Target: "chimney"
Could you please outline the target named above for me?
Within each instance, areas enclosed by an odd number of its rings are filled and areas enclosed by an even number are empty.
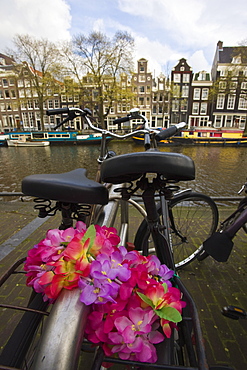
[[[218,41],[217,46],[219,50],[223,50],[223,42],[222,41]]]

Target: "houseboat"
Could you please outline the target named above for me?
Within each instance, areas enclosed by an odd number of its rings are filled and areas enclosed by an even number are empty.
[[[58,144],[98,144],[101,140],[101,134],[99,133],[80,134],[76,131],[22,131],[18,132],[14,131],[5,134],[1,136],[0,140],[3,146],[10,142],[14,145],[14,141],[18,141],[21,142],[25,136],[25,141],[34,143],[41,142],[47,142],[51,145]],[[110,137],[106,139],[110,140]]]
[[[247,136],[243,136],[243,130],[231,129],[219,129],[210,128],[206,129],[202,129],[184,130],[178,133],[177,135],[167,139],[157,142],[158,145],[168,146],[175,145],[205,145],[220,146],[247,146]],[[133,136],[133,141],[138,144],[143,144],[143,134]]]
[[[169,139],[173,144],[188,145],[202,145],[207,146],[205,145],[218,146],[247,146],[247,136],[244,137],[243,130],[233,129],[224,129],[226,128],[218,129],[213,128],[203,129],[197,129],[191,130],[184,130],[180,132],[180,136],[175,136]]]

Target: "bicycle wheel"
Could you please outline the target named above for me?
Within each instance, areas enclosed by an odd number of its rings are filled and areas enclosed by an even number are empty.
[[[15,368],[30,369],[32,364],[34,354],[37,343],[38,338],[42,329],[42,323],[44,318],[41,312],[46,311],[48,307],[48,303],[43,301],[42,295],[33,292],[31,295],[30,302],[28,308],[33,310],[33,312],[25,312],[12,334],[4,348],[0,356],[0,363],[2,366],[6,366]]]
[[[188,264],[196,258],[202,250],[202,243],[216,230],[218,222],[218,210],[214,201],[209,197],[203,194],[191,192],[185,192],[187,193],[175,195],[169,204],[169,213],[173,254],[176,269],[178,269]],[[145,219],[140,225],[136,235],[134,243],[137,249],[142,250],[143,241],[145,244],[145,238],[149,238],[149,234],[147,231],[147,223]],[[160,204],[157,205],[159,213],[161,213]],[[149,247],[152,247],[152,241],[149,241]]]

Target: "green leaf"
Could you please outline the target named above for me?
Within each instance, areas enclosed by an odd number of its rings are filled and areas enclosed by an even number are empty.
[[[175,308],[171,307],[163,307],[162,309],[158,310],[154,310],[157,315],[162,318],[176,323],[182,321],[182,317],[180,313]]]
[[[166,283],[163,283],[162,285],[164,289],[165,294],[166,293],[168,289],[168,287]]]
[[[83,237],[82,242],[85,243],[87,239],[90,239],[89,249],[89,251],[92,246],[96,236],[96,230],[94,226],[95,225],[90,225],[87,230]]]
[[[143,294],[139,292],[137,292],[138,296],[146,303],[153,308],[154,308],[153,302],[147,297]]]

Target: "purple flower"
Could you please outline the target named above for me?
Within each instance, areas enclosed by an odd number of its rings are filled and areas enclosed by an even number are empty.
[[[131,274],[127,264],[121,264],[123,258],[120,252],[116,251],[109,257],[104,254],[99,254],[96,260],[92,262],[91,267],[90,274],[92,278],[102,280],[109,280],[107,279],[113,280],[117,278],[122,281],[126,281],[130,278]]]
[[[79,281],[78,285],[81,290],[80,299],[84,304],[89,305],[94,303],[97,304],[102,304],[110,301],[116,303],[115,299],[117,296],[119,288],[119,285],[114,282],[109,282],[103,281],[103,283],[102,283],[98,280],[93,280],[89,281],[86,279],[82,277]]]
[[[174,273],[174,271],[170,270],[167,266],[163,264],[162,266],[161,264],[159,271],[158,275],[159,275],[161,279],[160,280],[165,283],[166,283],[169,288],[170,286],[171,288],[172,284],[169,280],[170,279],[173,277]]]

